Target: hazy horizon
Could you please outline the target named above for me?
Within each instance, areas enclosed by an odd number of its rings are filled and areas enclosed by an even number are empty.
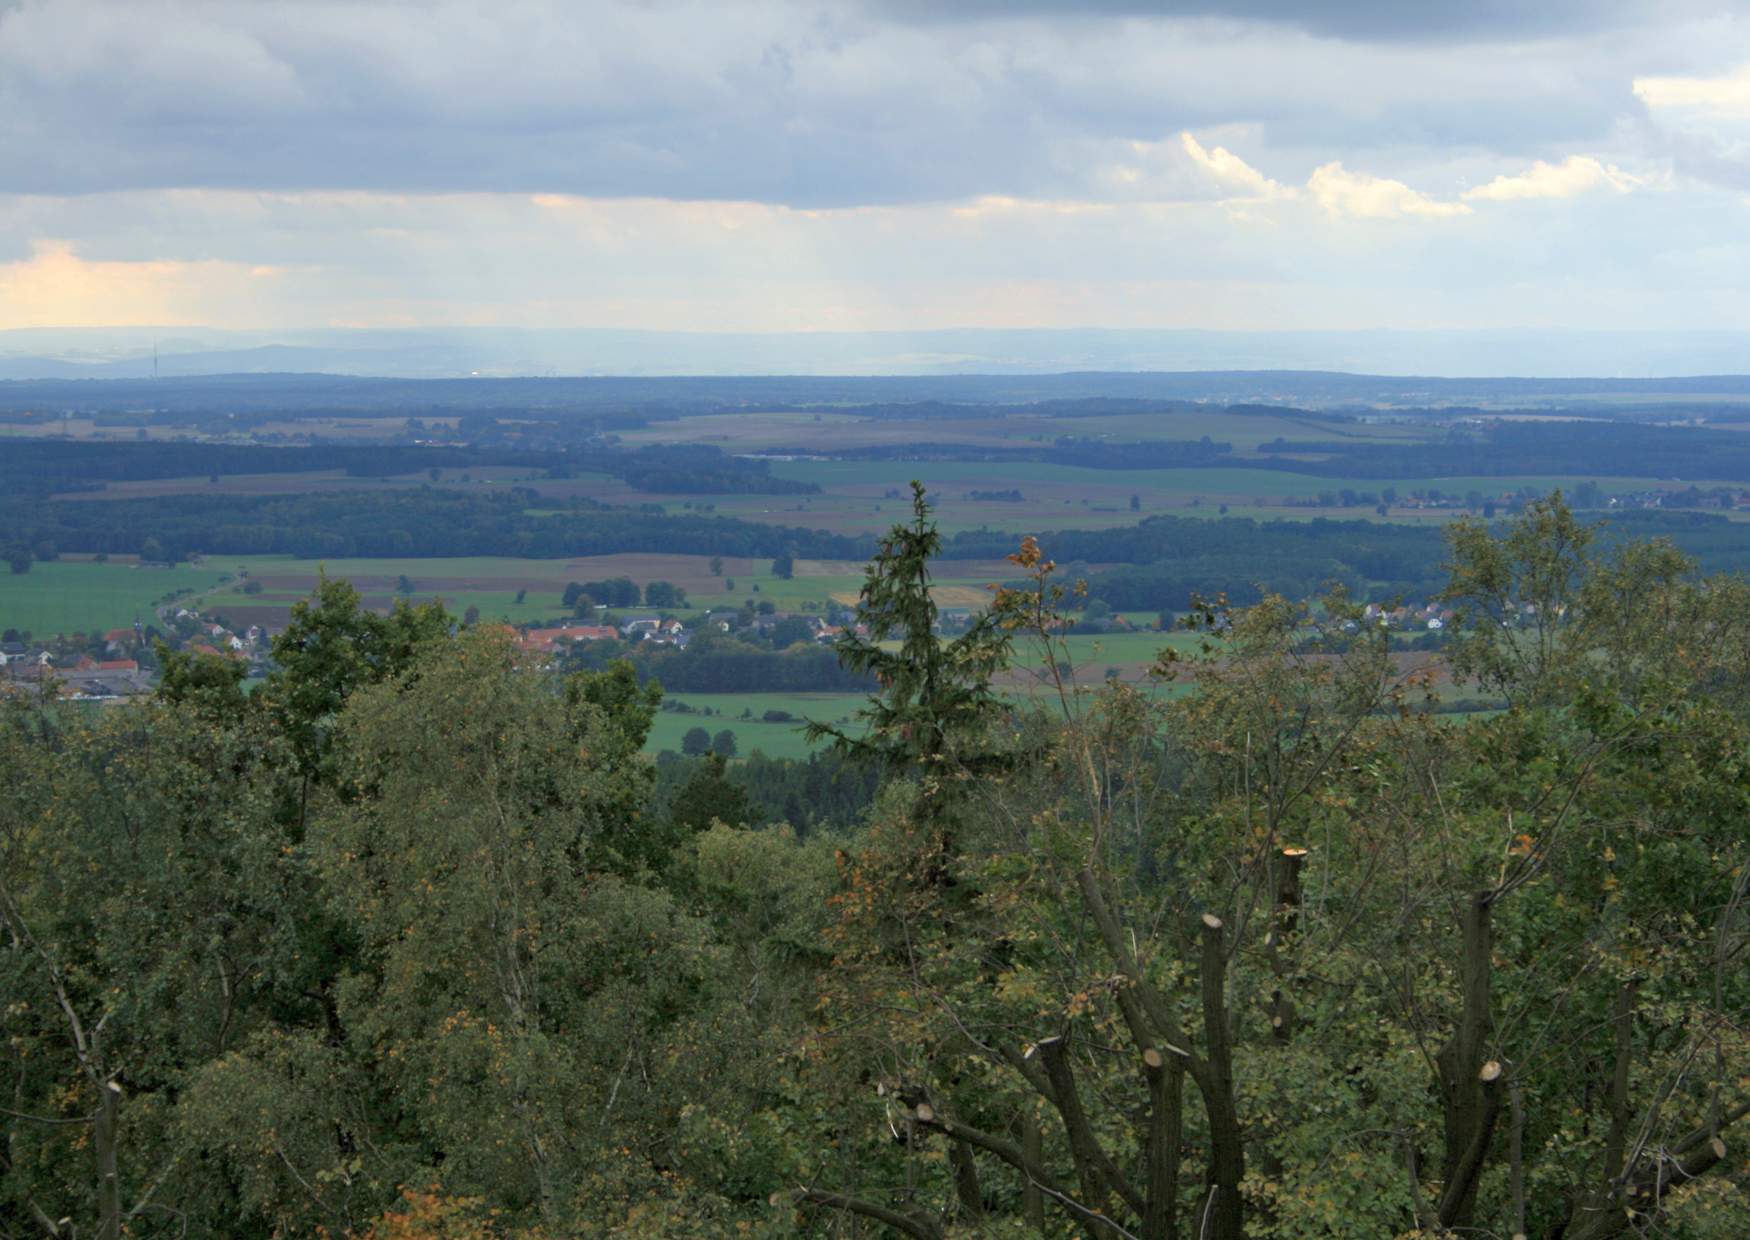
[[[277,333],[346,328],[484,328],[847,333],[992,329],[1244,332],[1750,330],[1750,28],[1742,0],[1442,6],[1194,0],[979,0],[948,6],[905,0],[589,3],[532,0],[209,5],[198,0],[0,0],[0,307],[0,328],[211,323]]]
[[[106,378],[298,371],[397,378],[491,376],[861,375],[1034,374],[1077,372],[1317,371],[1403,377],[1655,378],[1750,373],[1750,334],[1727,332],[1582,332],[1542,330],[1283,332],[1146,331],[1117,329],[963,329],[903,332],[671,332],[603,329],[407,328],[254,331],[169,326],[0,330],[0,379]]]

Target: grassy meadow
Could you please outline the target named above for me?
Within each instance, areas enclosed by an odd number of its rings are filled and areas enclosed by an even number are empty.
[[[867,701],[865,695],[840,693],[750,694],[675,693],[669,697],[692,708],[695,713],[666,710],[659,712],[653,724],[646,751],[681,750],[683,736],[694,727],[701,727],[713,735],[727,728],[736,735],[738,756],[746,756],[757,750],[771,757],[805,757],[810,749],[801,732],[807,719],[849,727],[855,714]],[[795,719],[787,722],[765,722],[762,717],[769,710],[789,712]]]
[[[136,618],[148,623],[153,621],[156,602],[175,591],[188,590],[199,593],[215,589],[228,570],[214,566],[142,567],[130,561],[99,562],[65,558],[55,561],[34,563],[26,574],[0,574],[0,628],[27,631],[39,639],[61,633],[102,631],[132,625]]]

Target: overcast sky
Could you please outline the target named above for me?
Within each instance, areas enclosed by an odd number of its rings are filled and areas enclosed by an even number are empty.
[[[257,328],[466,324],[762,330],[1092,326],[1251,329],[1562,327],[1750,330],[1750,5],[1690,0],[1346,0],[893,0],[586,3],[567,0],[0,0],[0,327],[192,323]]]

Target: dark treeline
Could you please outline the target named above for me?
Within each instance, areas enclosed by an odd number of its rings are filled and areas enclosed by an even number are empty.
[[[772,477],[768,460],[730,456],[712,445],[650,445],[630,452],[593,452],[580,467],[587,469],[606,469],[640,491],[652,493],[697,494],[745,493],[760,494],[818,494],[821,488],[816,483]]]
[[[1441,588],[1447,572],[1443,531],[1433,527],[1368,521],[1258,521],[1248,518],[1203,519],[1156,516],[1124,529],[1055,532],[1040,538],[1042,548],[1059,561],[1124,565],[1086,574],[1089,596],[1124,610],[1180,609],[1194,595],[1224,594],[1236,604],[1252,604],[1268,593],[1302,598],[1337,583],[1358,596],[1425,598]],[[1666,539],[1709,573],[1741,572],[1750,567],[1750,527],[1715,514],[1633,510],[1615,514],[1600,524],[1598,538],[1606,546],[1630,539]],[[1005,537],[970,531],[947,540],[947,556],[981,557],[999,554]]]
[[[832,404],[773,405],[772,412],[785,412],[854,414],[859,417],[899,420],[959,419],[972,415],[980,417],[1034,417],[1075,418],[1143,414],[1171,415],[1210,412],[1208,405],[1197,401],[1094,396],[1075,399],[1046,399],[1025,403],[982,403],[975,405],[938,400],[907,402],[873,402],[848,406]],[[1317,423],[1340,423],[1354,420],[1350,414],[1292,409],[1274,405],[1235,404],[1224,409],[1228,415],[1281,417],[1285,413]]]
[[[802,644],[782,651],[756,646],[725,635],[701,633],[684,649],[659,643],[604,640],[576,643],[564,661],[567,670],[601,671],[624,659],[636,669],[640,684],[656,679],[667,692],[718,693],[780,692],[869,692],[876,687],[873,677],[842,667],[832,647]]]
[[[1374,443],[1348,439],[1273,440],[1260,445],[1259,455],[1234,458],[1231,443],[1202,440],[1121,441],[1065,435],[1044,446],[1007,448],[945,441],[859,447],[833,453],[847,460],[909,460],[1036,461],[1098,469],[1158,469],[1224,466],[1276,470],[1322,477],[1389,480],[1465,476],[1492,477],[1543,475],[1578,478],[1607,476],[1750,481],[1750,443],[1742,433],[1687,426],[1657,426],[1633,421],[1500,422],[1477,429],[1454,429],[1438,439],[1407,443]],[[1228,408],[1225,414],[1266,412],[1302,418],[1319,416],[1300,409]],[[782,451],[800,455],[820,450],[798,447]]]
[[[1060,436],[1047,446],[1007,448],[944,442],[871,445],[833,452],[834,460],[961,460],[1007,462],[1039,462],[1095,469],[1147,469],[1192,468],[1253,463],[1233,461],[1231,443],[1202,440],[1158,440],[1143,442],[1119,442],[1075,436]],[[819,455],[819,448],[772,449],[774,455]]]
[[[1281,548],[1296,556],[1331,555],[1334,548],[1343,547],[1342,558],[1353,560],[1370,577],[1380,578],[1400,575],[1392,570],[1414,555],[1439,560],[1442,544],[1439,530],[1426,527],[1359,520],[1259,520],[1235,517],[1207,519],[1163,515],[1146,518],[1134,526],[1107,529],[1065,530],[1039,535],[1042,546],[1060,563],[1075,561],[1150,564],[1169,558],[1220,556],[1240,561]],[[945,540],[945,558],[986,558],[1012,550],[1013,536],[995,532],[966,530]]]
[[[9,494],[45,495],[60,492],[102,490],[106,482],[238,474],[282,474],[342,470],[351,476],[383,478],[435,470],[442,472],[487,466],[526,468],[564,475],[581,471],[608,473],[643,491],[681,493],[816,493],[816,484],[771,477],[769,461],[729,456],[712,445],[653,445],[633,449],[581,446],[561,450],[525,448],[489,442],[497,421],[482,418],[485,443],[456,446],[413,444],[328,444],[288,446],[198,443],[168,441],[110,442],[22,439],[10,440],[0,462],[0,486]]]
[[[526,488],[512,487],[486,495],[422,488],[372,494],[312,493],[288,497],[182,495],[143,500],[56,503],[0,502],[0,544],[53,545],[64,552],[137,554],[148,539],[156,539],[167,558],[180,559],[192,553],[233,555],[280,554],[327,558],[382,555],[413,556],[502,556],[554,558],[640,551],[771,558],[788,551],[814,558],[861,558],[873,540],[701,515],[665,515],[621,509],[582,510],[537,517],[524,511],[540,499]]]
[[[804,837],[824,829],[849,827],[858,823],[873,800],[881,779],[876,767],[849,762],[832,751],[815,752],[805,760],[773,759],[757,751],[724,770],[722,778],[745,793],[750,810],[749,824],[786,823]],[[656,760],[653,802],[659,814],[672,808],[680,792],[698,776],[705,763],[667,750]]]
[[[539,453],[454,447],[387,445],[318,445],[306,447],[154,441],[116,443],[83,441],[13,439],[0,456],[0,482],[9,494],[100,491],[106,482],[237,474],[276,474],[340,470],[357,477],[385,477],[431,469],[458,469],[490,465],[544,467],[551,461]]]
[[[1265,454],[1329,453],[1328,459],[1264,462],[1264,467],[1322,476],[1389,479],[1552,474],[1560,476],[1614,476],[1750,481],[1750,442],[1742,433],[1683,426],[1655,426],[1621,422],[1575,421],[1496,423],[1476,433],[1455,430],[1440,441],[1408,444],[1375,444],[1344,441],[1275,441],[1260,446]]]
[[[527,514],[541,500],[526,488],[511,487],[487,496],[423,487],[368,495],[320,493],[286,497],[183,495],[149,499],[47,504],[19,498],[0,503],[0,545],[52,546],[60,552],[134,554],[153,538],[166,556],[288,554],[306,558],[496,556],[550,558],[631,552],[861,560],[874,550],[874,539],[704,515],[579,508],[545,517]],[[1439,586],[1444,555],[1440,531],[1424,526],[1369,521],[1208,519],[1155,516],[1127,528],[1039,532],[1040,543],[1058,562],[1134,566],[1089,573],[1092,594],[1121,609],[1183,608],[1190,594],[1226,593],[1235,601],[1256,599],[1259,588],[1296,597],[1335,581],[1367,594],[1425,595]],[[1602,536],[1666,537],[1710,573],[1750,567],[1750,526],[1709,514],[1648,511],[1613,513]],[[943,561],[1000,558],[1014,551],[1019,538],[1010,532],[974,530],[944,539]]]

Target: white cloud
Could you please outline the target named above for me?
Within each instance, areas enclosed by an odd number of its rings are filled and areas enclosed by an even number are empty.
[[[1674,195],[1597,193],[1574,228],[1551,228],[1538,212],[1478,208],[1459,227],[1431,228],[1349,218],[1381,193],[1377,179],[1326,172],[1314,182],[1350,209],[1337,214],[1310,191],[1256,208],[1257,220],[1236,219],[1237,197],[1100,203],[1015,197],[805,210],[755,203],[484,194],[427,195],[344,192],[145,191],[57,197],[0,196],[0,326],[223,323],[234,326],[485,324],[705,331],[775,331],[973,327],[1460,328],[1518,325],[1750,328],[1750,252],[1739,195],[1684,188],[1683,210],[1673,210]],[[1175,138],[1165,143],[1189,179],[1197,170]],[[1431,172],[1402,174],[1411,185],[1435,183]]]
[[[1652,76],[1636,78],[1633,83],[1634,93],[1649,107],[1657,109],[1689,109],[1723,115],[1750,117],[1750,65],[1746,65],[1730,73],[1711,77],[1691,76]]]
[[[1205,149],[1188,130],[1180,134],[1181,147],[1194,163],[1225,188],[1236,191],[1242,196],[1256,198],[1294,197],[1295,191],[1272,180],[1223,147],[1217,145],[1211,150]]]
[[[446,0],[300,0],[296,4],[199,0],[0,0],[0,164],[15,192],[78,193],[134,188],[347,189],[393,192],[507,192],[760,201],[807,207],[1014,198],[1208,199],[1211,189],[1262,190],[1216,178],[1336,159],[1398,177],[1451,151],[1522,160],[1549,149],[1606,152],[1615,126],[1644,119],[1626,84],[1647,63],[1697,73],[1726,34],[1676,15],[1708,0],[1663,0],[1633,38],[1599,38],[1574,9],[1654,9],[1654,0],[1476,0],[1471,5],[1308,4],[1247,0],[1240,11],[1279,13],[1283,21],[1212,20],[1195,14],[1232,7],[1219,0],[978,0],[931,6],[928,24],[894,20],[878,0]],[[1132,137],[1166,134],[1177,169],[1123,153]],[[1308,30],[1421,30],[1411,41],[1335,40]],[[1456,55],[1440,31],[1489,31],[1489,55]],[[1177,135],[1192,131],[1211,160],[1245,151],[1228,169],[1194,166]]]
[[[1618,192],[1627,192],[1645,183],[1645,179],[1624,172],[1613,164],[1605,164],[1592,157],[1575,155],[1557,165],[1538,160],[1522,174],[1498,176],[1486,184],[1467,191],[1463,196],[1467,200],[1505,201],[1523,199],[1568,198],[1606,186]]]
[[[0,264],[0,330],[36,327],[197,324],[210,320],[248,326],[261,321],[255,305],[264,292],[263,283],[284,274],[281,268],[265,264],[203,260],[92,261],[82,258],[71,243],[58,240],[38,240],[29,259]]]
[[[1308,188],[1317,202],[1329,212],[1358,218],[1441,217],[1470,214],[1472,209],[1462,202],[1440,201],[1399,181],[1346,170],[1341,163],[1333,161],[1316,168],[1308,180]]]

